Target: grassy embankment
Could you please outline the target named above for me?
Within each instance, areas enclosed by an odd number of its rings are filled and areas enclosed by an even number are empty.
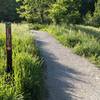
[[[37,49],[33,40],[33,35],[30,33],[29,32],[28,26],[27,24],[19,25],[13,24],[12,27],[12,32],[13,54],[13,69],[14,71],[12,75],[5,73],[6,61],[6,55],[5,38],[4,24],[0,24],[0,100],[35,100],[42,100],[43,90],[42,92],[43,83],[43,79],[42,75],[43,69],[42,67],[43,63],[42,59],[40,58],[38,54],[39,54],[38,49]],[[7,77],[10,77],[10,79],[7,79]]]
[[[97,65],[99,68],[100,66],[100,28],[90,27],[91,26],[76,25],[72,26],[74,25],[66,26],[68,25],[60,25],[62,26],[56,25],[42,25],[44,26],[36,24],[35,25],[31,25],[31,30],[32,28],[35,29],[42,29],[43,31],[47,31],[49,33],[62,43],[63,45],[72,49],[74,53],[79,54],[77,55],[83,56],[87,58],[93,63]]]
[[[83,56],[87,58],[93,63],[97,65],[99,68],[100,66],[100,29],[98,28],[89,27],[88,25],[88,27],[79,25],[78,26],[76,25],[77,26],[70,25],[72,26],[67,26],[65,25],[61,26],[49,25],[51,26],[47,26],[42,30],[44,30],[48,32],[61,42],[64,46],[72,48],[73,52],[81,56]]]

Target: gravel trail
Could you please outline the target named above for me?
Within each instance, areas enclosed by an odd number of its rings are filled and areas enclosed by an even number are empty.
[[[36,31],[33,30],[32,32],[33,32],[36,38],[37,44],[37,45],[40,49],[41,53],[43,56],[45,60],[47,66],[45,74],[46,78],[45,80],[48,91],[46,100],[100,100],[100,69],[97,68],[86,59],[76,55],[77,54],[73,54],[71,50],[67,48],[66,48],[60,44],[60,43],[47,33],[46,32]]]

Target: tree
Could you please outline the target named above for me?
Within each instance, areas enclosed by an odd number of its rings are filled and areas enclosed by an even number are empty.
[[[48,12],[47,8],[48,10],[50,3],[53,1],[51,0],[52,1],[48,0],[18,0],[23,3],[22,4],[19,9],[18,12],[20,13],[21,17],[23,17],[27,19],[27,21],[32,22],[37,21],[41,23],[44,23],[45,21],[46,18],[47,20]]]
[[[81,12],[81,17],[86,16],[86,15],[89,11],[92,17],[94,15],[95,7],[95,3],[97,3],[97,0],[82,0],[81,3],[81,10],[80,14]]]
[[[0,21],[14,21],[19,20],[19,15],[17,13],[16,8],[18,7],[18,3],[17,5],[16,0],[0,0]]]
[[[62,22],[73,23],[80,24],[78,23],[83,23],[86,15],[89,13],[90,13],[92,17],[94,14],[95,9],[95,5],[97,2],[97,0],[58,0],[54,3],[56,4],[52,4],[50,9],[49,12],[51,17],[54,23],[55,21],[55,23],[59,22],[57,23]]]
[[[66,14],[66,10],[65,5],[64,7],[62,2],[57,2],[59,3],[53,3],[55,4],[51,5],[51,7],[49,11],[49,15],[52,20],[55,24],[58,24],[62,22],[65,18],[64,18]]]
[[[94,11],[93,16],[88,18],[88,24],[90,25],[99,27],[100,25],[100,1],[98,0],[98,2],[96,4],[95,9],[95,13]]]
[[[95,5],[97,2],[97,0],[18,0],[21,4],[20,9],[19,7],[18,11],[20,14],[20,16],[26,19],[27,19],[28,22],[34,22],[43,23],[50,20],[51,21],[57,24],[62,23],[73,23],[77,24],[81,23],[85,21],[84,19],[86,19],[86,15],[91,14],[91,16],[93,16],[95,11]]]
[[[52,17],[54,23],[55,20],[55,23],[64,22],[71,23],[69,22],[74,23],[79,23],[80,21],[79,8],[80,10],[80,1],[78,0],[59,0],[54,3],[56,4],[51,5],[51,7],[49,11],[51,17]]]

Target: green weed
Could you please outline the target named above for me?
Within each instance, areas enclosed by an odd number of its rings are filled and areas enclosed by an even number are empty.
[[[12,27],[12,40],[13,46],[12,44],[13,50],[13,69],[14,71],[12,75],[5,72],[6,64],[6,56],[5,39],[5,33],[3,29],[0,34],[0,100],[33,100],[34,97],[34,100],[42,100],[42,96],[43,90],[42,92],[43,83],[43,79],[42,74],[43,70],[42,66],[43,62],[41,58],[39,56],[39,52],[35,45],[33,38],[33,36],[30,32],[29,34],[29,29],[27,24],[20,25],[18,24],[13,24]],[[4,29],[4,24],[0,24],[0,28],[2,28]]]

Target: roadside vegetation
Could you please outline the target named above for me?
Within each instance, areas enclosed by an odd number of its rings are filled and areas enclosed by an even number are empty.
[[[100,33],[97,31],[95,31],[100,29],[96,28],[98,29],[94,28],[94,30],[92,28],[91,32],[93,30],[93,32],[96,32],[92,35],[93,34],[86,34],[89,33],[88,31],[90,31],[90,28],[89,28],[85,26],[85,29],[88,29],[86,33],[84,29],[84,31],[79,28],[78,30],[78,27],[76,31],[75,26],[72,26],[75,28],[71,28],[71,26],[63,25],[62,26],[56,25],[47,25],[49,26],[45,26],[45,28],[41,29],[48,32],[61,42],[64,46],[71,48],[72,48],[73,52],[81,56],[85,56],[83,57],[89,58],[90,61],[95,64],[99,67],[100,67],[100,39],[98,37],[99,37],[100,35]],[[80,27],[82,27],[81,25]],[[94,35],[95,33],[95,36]],[[96,36],[99,36],[97,37]]]
[[[34,100],[42,100],[43,92],[43,70],[42,65],[43,67],[43,61],[40,57],[39,52],[36,46],[35,47],[35,42],[31,33],[29,33],[29,29],[27,24],[13,24],[12,27],[12,34],[13,52],[13,73],[11,74],[9,74],[5,72],[6,64],[6,52],[5,41],[5,37],[4,24],[0,24],[0,100],[33,100],[34,97]]]

